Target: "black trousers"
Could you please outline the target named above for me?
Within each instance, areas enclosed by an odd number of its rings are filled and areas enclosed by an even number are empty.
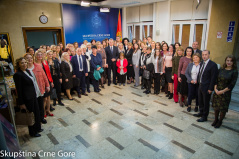
[[[61,103],[61,84],[57,75],[52,75],[54,85],[54,89],[56,89],[57,99],[58,97],[58,103]],[[56,101],[55,98],[54,100]]]
[[[206,119],[208,116],[209,112],[210,100],[211,94],[210,94],[207,92],[203,92],[201,88],[201,85],[199,85],[198,94],[199,105],[200,113],[201,114],[204,116],[202,117]]]
[[[155,73],[154,76],[154,91],[155,91],[159,93],[160,91],[160,82],[162,75],[159,73]]]
[[[196,84],[188,83],[188,105],[191,105],[191,102],[194,96],[196,99],[196,106],[198,106],[199,105],[198,100],[198,86],[200,85]]]
[[[151,91],[151,77],[148,79],[143,78],[145,79],[142,79],[145,81],[143,82],[147,91]]]
[[[90,88],[90,80],[89,75],[87,76],[85,76],[85,81],[87,90],[91,89]]]
[[[125,83],[126,79],[126,74],[120,75],[119,73],[118,78],[118,83]]]
[[[40,96],[37,98],[39,110],[40,116],[40,120],[41,122],[44,118],[44,100],[43,96]]]
[[[80,80],[80,86],[76,87],[76,92],[77,90],[78,94],[82,94],[80,93],[85,94],[86,87],[85,82],[85,77],[86,77],[84,72],[82,71],[78,73],[80,74],[77,78],[81,79]],[[82,91],[83,92],[80,92],[80,88]]]
[[[116,62],[114,62],[110,65],[108,65],[108,84],[111,84],[111,69],[113,73],[113,83],[116,83],[116,74],[117,76],[116,72],[117,74],[116,69]]]
[[[92,79],[92,83],[94,88],[94,91],[98,91],[99,89],[99,80],[96,80],[94,77],[92,71],[90,74],[90,78]]]
[[[38,133],[38,132],[41,128],[40,117],[40,113],[39,109],[38,102],[37,98],[33,98],[35,99],[28,100],[24,100],[25,102],[25,104],[29,112],[33,112],[34,113],[35,123],[33,126],[28,126],[29,132],[30,135],[34,135]]]

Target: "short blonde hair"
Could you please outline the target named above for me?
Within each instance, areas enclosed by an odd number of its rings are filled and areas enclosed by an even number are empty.
[[[38,54],[40,53],[44,54],[43,53],[42,51],[45,49],[38,49],[35,53],[34,57],[34,61],[36,61]],[[43,62],[44,59],[42,58],[41,62]]]
[[[48,50],[46,53],[48,56],[49,53],[53,53],[53,51],[52,50]]]
[[[85,44],[82,44],[81,47],[81,49],[87,48]]]
[[[63,52],[61,57],[61,61],[67,61],[64,59],[65,55],[70,55],[66,52]]]
[[[133,45],[130,41],[128,44],[129,45],[132,47],[133,47]]]
[[[176,51],[176,56],[178,56],[178,51],[180,51],[184,52],[184,50],[182,46],[179,46]],[[183,52],[182,57],[184,54]]]

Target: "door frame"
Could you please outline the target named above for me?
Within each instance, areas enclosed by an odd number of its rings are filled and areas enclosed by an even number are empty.
[[[27,40],[27,36],[26,32],[28,31],[32,31],[32,32],[36,31],[40,32],[38,31],[58,31],[60,34],[60,38],[59,36],[60,43],[61,41],[64,46],[65,42],[64,36],[63,27],[22,27],[22,29],[24,40],[25,48],[27,51],[28,44]]]
[[[149,36],[150,26],[151,24],[153,27],[153,22],[141,22],[139,23],[129,23],[125,26],[127,26],[126,32],[127,30],[127,35],[128,33],[128,26],[132,26],[133,29],[132,34],[133,38],[135,38],[135,30],[136,32],[135,28],[136,26],[140,26],[140,33],[139,37],[141,37],[139,39],[143,40],[144,37],[141,36],[143,36],[142,33],[142,27],[145,25],[149,26],[147,28],[147,33],[148,31],[147,36]],[[153,33],[152,31],[152,34],[154,37]],[[152,38],[153,40],[153,37]]]

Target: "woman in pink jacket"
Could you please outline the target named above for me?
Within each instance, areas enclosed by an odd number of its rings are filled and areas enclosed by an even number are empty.
[[[120,54],[120,58],[116,63],[117,68],[118,66],[117,70],[118,76],[118,82],[120,87],[121,85],[122,83],[124,87],[125,85],[126,78],[127,68],[128,62],[126,58],[125,60],[124,54],[122,51]]]

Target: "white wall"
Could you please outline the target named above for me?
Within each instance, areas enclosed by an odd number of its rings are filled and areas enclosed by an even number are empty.
[[[154,35],[154,41],[160,42],[164,40],[168,42],[168,44],[171,40],[171,36],[169,39],[170,25],[170,3],[169,1],[165,1],[163,2],[159,2],[155,3],[156,7],[155,9],[155,13],[153,14],[156,14],[155,17],[156,22],[155,23],[154,30],[155,28],[155,33],[158,32],[159,32],[159,35]]]
[[[159,41],[160,42],[164,40],[170,43],[172,38],[171,31],[172,30],[171,23],[173,21],[178,21],[187,20],[185,21],[195,20],[208,19],[209,1],[211,0],[202,0],[200,6],[196,10],[197,0],[178,0],[176,1],[164,1],[156,2],[152,4],[144,5],[133,7],[127,7],[126,10],[126,22],[127,24],[132,23],[139,23],[143,21],[153,21],[153,40],[158,42]],[[123,31],[125,30],[126,32],[126,26],[123,25]],[[127,33],[123,33],[124,37],[128,35],[127,31]]]
[[[197,0],[179,0],[177,1],[171,1],[171,12],[170,10],[171,16],[171,20],[183,20],[200,19],[207,19],[208,17],[208,12],[209,0],[202,0],[200,5],[199,6],[197,10],[196,8],[197,4]]]
[[[147,5],[144,5],[140,6],[140,19],[141,23],[143,21],[153,21],[153,5],[151,4]]]
[[[146,21],[153,21],[153,4],[146,4],[148,5],[144,5],[132,7],[127,7],[126,10],[126,22],[129,23],[134,23]]]

